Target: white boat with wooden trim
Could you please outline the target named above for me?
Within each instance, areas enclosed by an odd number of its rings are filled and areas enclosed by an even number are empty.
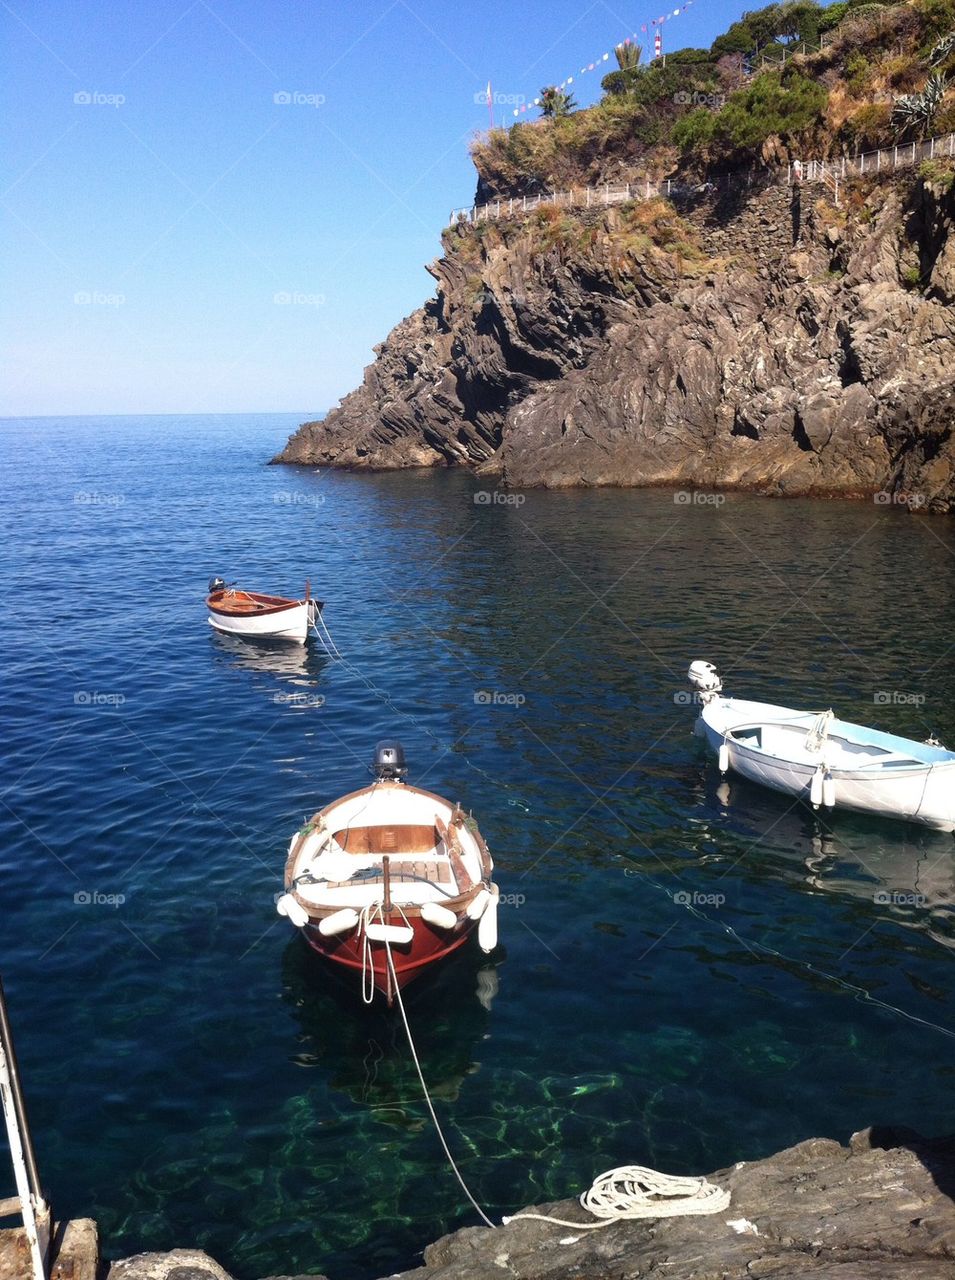
[[[301,930],[310,946],[329,960],[361,976],[363,997],[370,1003],[376,987],[392,1002],[395,979],[400,987],[464,944],[475,930],[482,950],[490,953],[497,944],[498,887],[493,883],[493,861],[475,822],[458,806],[435,794],[407,784],[404,752],[398,742],[386,741],[376,745],[373,769],[375,781],[369,786],[338,799],[315,814],[291,839],[285,872],[285,891],[277,900],[277,910]]]
[[[263,640],[284,640],[304,644],[312,627],[317,623],[324,603],[311,597],[310,584],[306,582],[304,598],[296,599],[243,590],[216,577],[210,580],[206,602],[210,625],[220,632],[245,638]]]
[[[831,710],[819,713],[723,696],[719,672],[710,662],[694,661],[689,668],[688,678],[698,691],[701,707],[697,728],[717,754],[721,772],[732,769],[743,777],[810,802],[815,807],[835,807],[922,823],[938,830],[955,831],[955,754],[933,739],[919,742],[837,719]]]

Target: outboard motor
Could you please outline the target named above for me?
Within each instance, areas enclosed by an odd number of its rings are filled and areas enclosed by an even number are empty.
[[[225,590],[226,584],[224,580],[219,576],[215,576],[209,580],[208,589],[208,594],[212,595],[217,592]]]
[[[408,771],[404,751],[400,743],[395,740],[382,740],[376,744],[373,763],[373,772],[378,780],[402,780]]]
[[[690,682],[703,696],[703,701],[708,701],[722,691],[722,681],[714,664],[701,660],[693,661],[688,670],[688,678]]]

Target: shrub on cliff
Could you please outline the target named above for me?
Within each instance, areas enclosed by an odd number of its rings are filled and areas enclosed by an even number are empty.
[[[824,87],[791,66],[782,72],[770,71],[755,77],[742,89],[731,95],[724,106],[715,113],[697,110],[682,120],[674,127],[674,140],[684,153],[719,153],[722,158],[737,162],[759,158],[764,143],[773,136],[779,136],[785,143],[794,141],[821,122],[828,95]]]

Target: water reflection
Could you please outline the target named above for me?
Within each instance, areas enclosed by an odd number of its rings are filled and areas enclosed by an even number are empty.
[[[293,1008],[301,1029],[299,1051],[291,1058],[299,1067],[321,1070],[329,1085],[372,1113],[376,1122],[408,1130],[420,1130],[426,1123],[421,1090],[398,1008],[388,1009],[380,1000],[369,1006],[362,1005],[355,979],[350,975],[341,976],[296,937],[286,946],[282,963],[283,999]],[[407,1015],[431,1098],[454,1102],[467,1078],[482,1069],[476,1055],[478,1043],[487,1036],[491,1006],[498,987],[497,968],[474,948],[467,947],[409,986],[403,993]]]
[[[330,661],[319,642],[311,637],[303,646],[282,641],[249,640],[211,631],[210,640],[217,658],[226,661],[236,670],[271,675],[297,684],[316,681]]]
[[[706,769],[706,799],[731,819],[734,831],[752,842],[754,861],[765,854],[784,861],[810,888],[849,897],[874,907],[877,914],[924,928],[940,941],[955,948],[955,842],[949,833],[937,832],[917,824],[886,821],[846,812],[824,813],[736,777],[721,778],[710,768]]]

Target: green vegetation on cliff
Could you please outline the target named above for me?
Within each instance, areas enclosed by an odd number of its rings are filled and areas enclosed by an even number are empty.
[[[778,163],[799,155],[838,156],[955,128],[955,0],[909,0],[895,5],[845,0],[824,8],[810,0],[796,0],[746,13],[707,49],[684,49],[652,63],[629,62],[603,78],[604,98],[589,108],[490,131],[476,140],[471,151],[479,176],[478,201],[604,182],[626,181]]]

